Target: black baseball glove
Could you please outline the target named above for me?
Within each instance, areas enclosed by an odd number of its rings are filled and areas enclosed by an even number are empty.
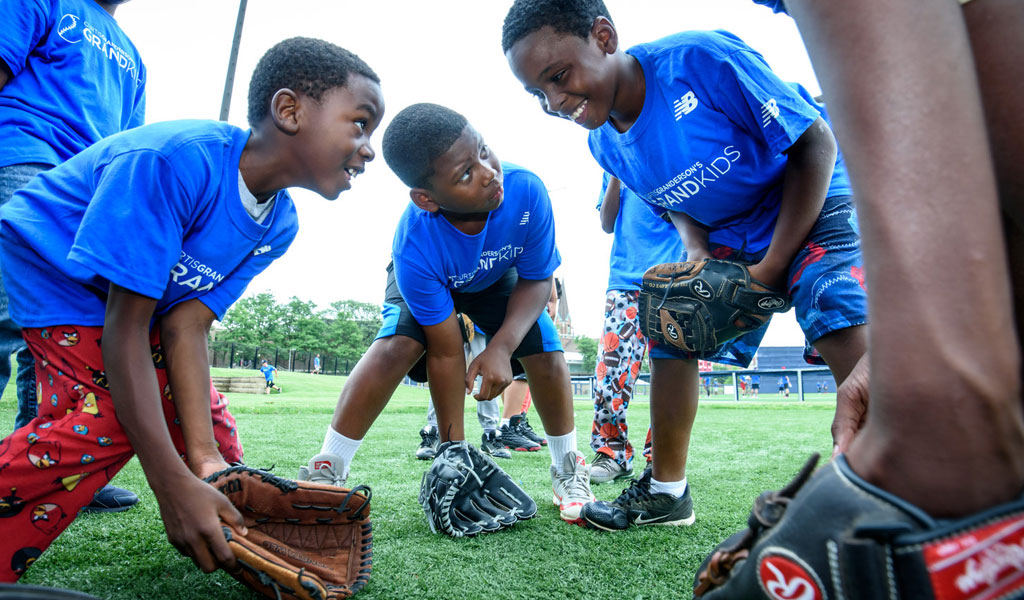
[[[659,264],[648,269],[644,275],[639,296],[639,319],[644,333],[651,339],[691,352],[711,351],[728,341],[766,324],[773,314],[787,311],[791,306],[787,295],[751,278],[747,267],[737,262],[714,259],[709,260]]]
[[[468,537],[509,527],[519,520],[532,518],[536,514],[537,505],[494,461],[466,442],[445,442],[440,446],[431,467],[423,476],[419,498],[432,531],[444,533],[453,537]]]

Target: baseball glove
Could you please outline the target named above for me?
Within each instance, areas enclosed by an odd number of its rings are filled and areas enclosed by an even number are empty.
[[[432,532],[441,532],[453,537],[468,537],[509,527],[519,520],[532,518],[536,513],[538,505],[493,461],[466,441],[446,442],[439,447],[432,465],[422,478],[419,499]]]
[[[851,469],[842,454],[811,477],[818,455],[814,455],[797,477],[782,491],[761,493],[748,519],[748,529],[727,539],[702,563],[694,580],[694,598],[704,600],[861,599],[894,598],[914,600],[1024,599],[1024,497],[959,520],[935,520],[918,508],[864,481]]]
[[[702,261],[659,264],[645,271],[639,296],[639,311],[641,327],[648,338],[691,352],[711,351],[728,341],[766,324],[773,313],[784,312],[790,308],[790,301],[787,295],[751,278],[747,267],[740,263],[724,260],[709,259]]]
[[[293,481],[262,470],[237,464],[204,479],[226,495],[243,516],[248,533],[244,536],[222,520],[224,534],[237,560],[239,569],[230,574],[245,585],[269,597],[278,599],[329,600],[347,598],[363,587],[369,579],[372,560],[372,529],[369,515],[371,492],[365,485],[350,489],[303,481]]]

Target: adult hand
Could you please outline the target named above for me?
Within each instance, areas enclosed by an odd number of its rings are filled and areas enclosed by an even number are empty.
[[[850,444],[863,425],[867,415],[869,395],[869,381],[870,377],[868,353],[864,353],[837,391],[837,403],[836,412],[831,429],[834,442],[833,457],[848,450]]]

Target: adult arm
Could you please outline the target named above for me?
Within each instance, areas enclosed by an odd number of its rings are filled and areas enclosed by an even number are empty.
[[[213,433],[210,402],[210,385],[207,340],[210,326],[215,318],[214,313],[199,300],[193,299],[176,305],[159,320],[162,344],[165,356],[168,380],[183,433],[188,466],[197,477],[205,477],[228,466],[218,451]]]
[[[790,263],[805,241],[820,213],[828,190],[837,154],[837,146],[831,130],[826,122],[819,117],[796,141],[787,151],[787,162],[779,214],[770,244],[764,258],[758,263],[750,267],[750,276],[772,287],[783,288]]]
[[[466,376],[467,388],[478,374],[483,375],[480,391],[473,397],[478,400],[489,400],[500,394],[511,381],[512,377],[510,361],[511,355],[537,320],[551,294],[552,284],[552,275],[542,280],[531,280],[520,278],[511,292],[502,325],[489,341],[485,350],[470,363]]]
[[[220,518],[244,529],[241,516],[224,495],[193,475],[177,455],[165,421],[149,342],[150,323],[156,304],[155,300],[111,284],[106,309],[102,351],[104,364],[117,417],[139,459],[150,486],[156,496],[169,541],[183,554],[190,557],[202,571],[211,572],[219,566],[234,568],[235,560],[221,533]]]
[[[465,439],[462,414],[466,395],[472,387],[472,380],[466,376],[465,356],[460,323],[456,314],[453,310],[449,317],[437,324],[423,327],[426,339],[426,363],[430,394],[437,414],[438,432],[442,441]],[[509,380],[512,374],[509,367]]]
[[[610,177],[609,182],[604,194],[600,210],[600,217],[602,229],[607,233],[614,233],[615,229],[615,224],[620,208],[620,181],[615,177]]]

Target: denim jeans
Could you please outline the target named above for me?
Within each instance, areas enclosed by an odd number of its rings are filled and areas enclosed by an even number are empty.
[[[8,298],[0,275],[0,397],[11,376],[10,353],[17,352],[17,362],[18,366],[16,380],[18,407],[14,429],[24,426],[37,415],[36,383],[34,365],[34,360],[21,335],[21,328],[11,320],[8,308]],[[34,176],[41,171],[49,169],[50,165],[32,163],[0,167],[0,206],[6,203],[16,191],[25,185]]]

